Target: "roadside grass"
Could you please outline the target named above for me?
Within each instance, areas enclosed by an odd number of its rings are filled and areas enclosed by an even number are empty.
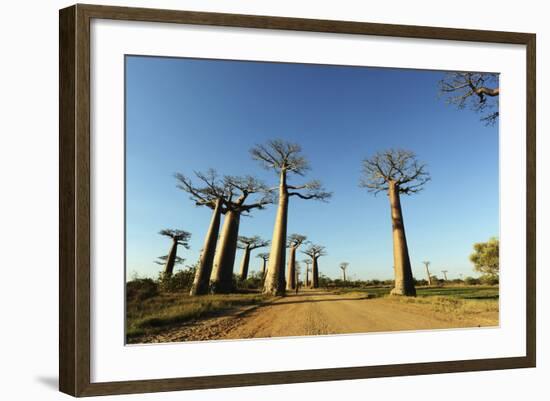
[[[499,286],[481,286],[452,286],[430,287],[416,287],[417,293],[417,298],[440,296],[460,299],[481,300],[498,300],[499,296]],[[374,297],[383,297],[390,294],[391,287],[387,286],[380,286],[376,287],[356,288],[340,288],[336,291],[340,293],[358,292],[367,293]]]
[[[474,318],[478,318],[489,323],[498,324],[498,319],[495,323],[494,315],[499,313],[499,286],[458,286],[434,287],[417,287],[417,297],[412,297],[390,296],[391,288],[386,286],[365,288],[359,290],[355,288],[349,290],[344,292],[360,292],[367,293],[374,298],[383,298],[390,302],[406,305],[421,305],[430,312],[434,313],[438,313],[440,317],[452,320],[458,319],[458,320]]]
[[[210,295],[192,297],[182,292],[174,293],[161,293],[153,297],[144,300],[132,299],[127,299],[126,318],[126,338],[128,343],[132,343],[137,338],[144,335],[154,334],[185,322],[204,317],[213,316],[236,307],[259,304],[270,298],[260,294],[244,294]]]
[[[439,296],[443,296],[461,299],[480,300],[499,300],[499,286],[449,286],[447,287],[417,287],[417,295],[420,297]]]
[[[434,296],[404,297],[393,297],[389,296],[386,298],[392,302],[404,304],[424,305],[428,306],[431,311],[447,315],[454,320],[462,318],[471,317],[474,315],[486,314],[499,312],[499,304],[497,299],[480,299],[462,298],[450,296],[432,295]]]

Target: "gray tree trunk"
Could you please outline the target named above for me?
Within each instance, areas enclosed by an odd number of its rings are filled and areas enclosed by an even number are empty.
[[[286,290],[294,290],[296,287],[296,277],[295,262],[296,248],[294,247],[290,247],[288,266],[287,275],[288,278],[286,286]]]
[[[208,231],[205,238],[202,253],[191,290],[189,295],[201,295],[209,293],[209,282],[212,271],[216,247],[219,231],[221,216],[221,200],[218,199],[215,206]]]
[[[309,269],[307,265],[306,266],[306,273],[304,287],[307,288],[309,287]]]
[[[312,258],[312,271],[311,288],[319,288],[319,281],[318,262],[318,258]]]
[[[240,280],[243,281],[247,279],[249,265],[250,255],[250,248],[247,246],[244,250],[243,258],[241,263],[240,274]]]
[[[164,276],[165,278],[169,278],[172,276],[175,263],[175,261],[177,254],[177,244],[178,246],[177,240],[173,240],[173,242],[168,255],[165,266],[164,271]]]
[[[393,237],[394,270],[395,276],[395,285],[391,292],[392,295],[416,296],[416,293],[409,256],[406,238],[399,192],[399,187],[393,182],[389,182],[389,195],[391,210],[392,227]]]
[[[267,260],[263,259],[262,266],[262,271],[261,269],[262,275],[262,279],[265,279],[266,272],[266,268]]]
[[[427,277],[429,287],[430,286],[432,285],[431,275],[430,274],[428,265],[425,265]]]
[[[274,228],[266,278],[264,284],[264,293],[274,295],[284,295],[285,291],[285,274],[284,270],[285,266],[286,240],[287,227],[288,205],[289,198],[286,183],[286,172],[282,170],[280,176],[279,193],[278,208]]]
[[[214,261],[214,265],[211,277],[211,291],[214,293],[230,293],[233,289],[233,269],[237,247],[240,213],[235,211],[229,210],[226,214]]]

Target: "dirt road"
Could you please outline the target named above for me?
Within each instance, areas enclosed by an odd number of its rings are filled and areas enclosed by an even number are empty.
[[[323,291],[307,290],[296,295],[292,294],[282,298],[278,298],[268,304],[236,310],[229,315],[191,322],[163,333],[144,338],[140,342],[162,342],[252,338],[369,332],[453,328],[461,327],[498,326],[498,313],[488,313],[465,317],[434,310],[431,305],[402,303],[388,298],[368,298],[362,294],[340,294]]]

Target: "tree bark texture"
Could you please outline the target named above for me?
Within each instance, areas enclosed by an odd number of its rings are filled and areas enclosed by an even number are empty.
[[[289,256],[287,275],[288,278],[286,286],[286,290],[294,290],[296,287],[296,276],[295,263],[296,247],[290,247]]]
[[[240,280],[243,281],[247,279],[249,265],[250,255],[250,249],[247,245],[244,250],[243,258],[241,263],[240,274]]]
[[[432,284],[431,276],[429,270],[428,266],[426,265],[425,265],[427,277],[428,285],[431,286]]]
[[[395,282],[394,288],[391,292],[392,295],[416,296],[416,294],[406,239],[405,231],[398,187],[394,182],[389,182],[389,195],[391,211],[392,227]]]
[[[214,261],[214,265],[210,282],[211,291],[214,293],[230,293],[233,289],[233,269],[237,247],[240,213],[230,209],[226,214]]]
[[[218,199],[215,206],[208,231],[205,238],[202,253],[191,290],[189,295],[203,295],[209,293],[209,283],[213,265],[219,231],[221,216],[221,200]]]
[[[312,257],[312,273],[311,284],[311,288],[319,288],[319,280],[318,261],[318,257],[314,257],[313,259]]]
[[[285,292],[285,274],[284,270],[285,266],[286,240],[287,228],[288,206],[289,197],[286,185],[286,172],[282,171],[280,176],[278,208],[274,228],[266,278],[264,284],[264,293],[274,295],[283,295]]]
[[[164,278],[168,278],[172,276],[175,263],[175,261],[177,254],[177,249],[178,243],[176,239],[174,239],[167,258],[164,271]]]

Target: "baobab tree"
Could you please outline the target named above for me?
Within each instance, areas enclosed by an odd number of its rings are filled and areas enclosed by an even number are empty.
[[[392,149],[377,153],[370,158],[363,161],[363,175],[360,182],[360,186],[375,194],[385,192],[389,195],[393,236],[393,250],[395,285],[391,293],[395,295],[416,296],[404,225],[400,198],[400,194],[409,195],[418,193],[430,179],[429,175],[424,164],[418,162],[414,153],[409,151]]]
[[[205,206],[212,209],[212,215],[209,227],[205,237],[203,247],[196,271],[193,284],[190,291],[190,295],[202,295],[208,293],[210,277],[212,271],[214,258],[219,231],[221,216],[227,212],[226,203],[231,191],[230,187],[225,180],[221,179],[214,169],[209,169],[206,173],[198,172],[194,172],[200,183],[199,185],[193,183],[191,179],[180,173],[176,173],[177,187],[181,189],[190,195],[190,199],[198,206]]]
[[[346,270],[349,266],[349,263],[347,262],[343,262],[339,264],[341,265],[339,266],[343,273],[343,281],[345,285],[346,279]]]
[[[295,278],[295,291],[297,295],[299,290],[300,284],[300,279],[301,267],[300,262],[296,261],[295,264],[294,276]]]
[[[249,214],[252,209],[263,209],[269,204],[273,202],[271,191],[266,185],[254,177],[248,176],[243,177],[229,176],[224,176],[225,185],[229,188],[229,193],[224,202],[227,209],[214,260],[213,269],[210,280],[210,290],[214,293],[227,293],[233,291],[233,269],[237,247],[240,218],[242,214]],[[253,197],[255,198],[249,203],[246,201]]]
[[[481,120],[490,125],[495,123],[499,116],[499,75],[495,73],[469,72],[449,72],[445,76],[439,83],[440,93],[445,97],[448,104],[456,105],[460,109],[464,109],[467,105],[473,110],[482,114]]]
[[[289,198],[296,197],[307,200],[313,199],[325,201],[332,195],[323,189],[321,183],[315,180],[301,185],[290,185],[287,180],[289,174],[304,175],[309,168],[309,163],[301,153],[301,147],[297,144],[287,142],[280,140],[271,140],[265,145],[257,145],[250,150],[252,157],[257,160],[267,169],[276,171],[279,177],[278,194],[278,208],[273,231],[272,242],[267,272],[263,292],[267,294],[282,295],[285,291],[285,254]]]
[[[158,265],[165,266],[169,255],[162,255],[164,256],[160,256],[153,262],[156,263]],[[176,256],[174,262],[174,267],[178,265],[180,265],[184,263],[186,259]]]
[[[311,244],[307,249],[301,252],[307,255],[311,258],[312,270],[311,284],[310,287],[313,288],[319,288],[319,275],[318,262],[318,258],[326,255],[325,247],[320,245]]]
[[[448,281],[447,274],[447,272],[449,271],[445,270],[440,271],[442,272],[444,276],[444,280],[447,281]]]
[[[312,263],[311,259],[305,259],[301,261],[304,262],[306,264],[305,279],[304,287],[309,287],[309,279],[310,265]]]
[[[286,284],[286,290],[292,290],[296,288],[296,252],[299,247],[306,242],[307,237],[303,235],[297,234],[291,234],[287,240],[287,246],[289,249],[289,257],[287,273],[288,280]]]
[[[269,253],[261,253],[256,256],[256,257],[262,259],[262,261],[261,274],[262,278],[265,278],[267,262],[269,258]]]
[[[430,286],[432,285],[432,280],[431,275],[429,270],[430,262],[431,261],[424,261],[422,262],[425,266],[427,277],[429,287]]]
[[[238,248],[244,250],[240,271],[240,280],[243,281],[247,279],[248,273],[249,263],[251,250],[252,251],[259,248],[264,247],[269,245],[269,241],[263,240],[258,236],[248,237],[242,236],[238,236]]]
[[[171,238],[172,242],[169,252],[166,258],[164,270],[163,274],[164,278],[168,278],[172,276],[174,267],[176,262],[177,254],[177,250],[178,244],[189,250],[189,241],[191,237],[191,233],[183,230],[175,229],[164,229],[159,232],[159,234]]]

